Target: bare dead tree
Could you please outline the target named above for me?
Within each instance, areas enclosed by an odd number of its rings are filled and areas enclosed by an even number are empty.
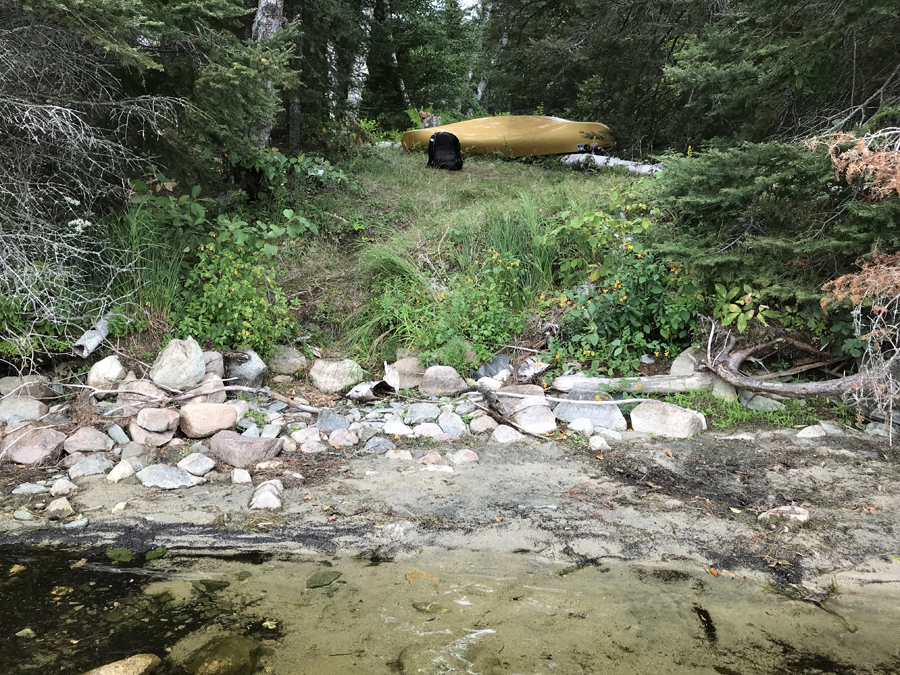
[[[128,188],[123,176],[136,174],[144,162],[124,144],[134,134],[159,134],[175,117],[180,101],[162,97],[118,98],[118,83],[108,69],[105,54],[69,30],[39,19],[12,0],[0,0],[0,16],[5,17],[0,30],[0,343],[5,351],[28,361],[35,353],[58,351],[60,340],[67,340],[124,299],[114,297],[113,285],[120,271],[97,223],[100,205],[123,199]]]

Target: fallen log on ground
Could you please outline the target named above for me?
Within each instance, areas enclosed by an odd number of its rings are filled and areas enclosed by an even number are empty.
[[[675,393],[713,389],[716,377],[706,372],[697,372],[689,376],[680,376],[664,375],[633,377],[613,378],[588,377],[582,374],[566,375],[555,378],[550,387],[558,391],[567,392],[577,389],[587,389],[625,391],[645,393]]]

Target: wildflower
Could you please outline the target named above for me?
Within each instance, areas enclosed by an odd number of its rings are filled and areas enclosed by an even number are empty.
[[[545,296],[543,293],[540,297],[540,300],[545,300]]]

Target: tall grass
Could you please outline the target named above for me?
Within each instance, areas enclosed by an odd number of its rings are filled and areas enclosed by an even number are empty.
[[[107,223],[107,235],[116,254],[118,266],[122,271],[116,279],[115,286],[117,297],[126,297],[146,311],[168,319],[179,298],[182,285],[182,267],[187,243],[182,236],[173,233],[171,226],[167,227],[150,212],[137,205],[131,205]]]

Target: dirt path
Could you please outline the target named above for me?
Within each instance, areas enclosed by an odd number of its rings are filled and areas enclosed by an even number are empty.
[[[884,442],[851,432],[842,436],[811,440],[797,439],[791,430],[730,435],[710,433],[696,439],[669,441],[630,434],[600,459],[582,443],[529,441],[518,445],[485,445],[479,439],[409,448],[448,454],[464,446],[476,450],[479,462],[454,466],[452,473],[426,470],[417,462],[347,454],[333,479],[312,483],[288,482],[282,512],[250,512],[247,507],[252,488],[231,484],[227,473],[202,486],[168,492],[148,489],[129,481],[114,485],[99,477],[88,478],[71,502],[91,520],[85,530],[69,531],[54,523],[12,521],[12,509],[47,496],[14,497],[5,488],[0,499],[0,543],[45,542],[67,545],[116,545],[145,551],[159,546],[175,551],[210,552],[346,551],[376,557],[431,547],[506,552],[539,552],[547,556],[575,560],[679,561],[729,570],[767,572],[786,581],[864,567],[867,562],[900,554],[900,465],[897,452]],[[810,521],[790,528],[758,522],[757,513],[789,503],[809,509]],[[130,506],[123,514],[111,515],[111,507],[126,500]],[[5,487],[12,485],[8,468],[0,478]]]

